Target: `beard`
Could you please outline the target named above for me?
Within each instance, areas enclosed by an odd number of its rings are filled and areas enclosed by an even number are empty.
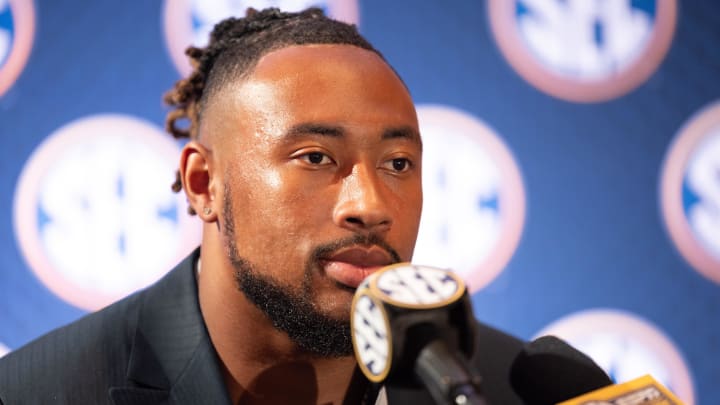
[[[312,284],[313,275],[322,271],[321,260],[333,252],[346,247],[360,245],[376,245],[386,250],[395,262],[401,261],[397,252],[377,235],[357,235],[316,247],[306,262],[302,284],[296,288],[282,284],[262,272],[247,259],[241,256],[237,247],[232,204],[228,185],[226,182],[223,206],[223,216],[225,220],[222,226],[225,248],[235,272],[235,279],[239,290],[258,308],[265,313],[275,328],[286,333],[293,342],[303,351],[311,355],[322,357],[341,357],[353,355],[349,308],[346,316],[338,319],[320,311],[314,301],[315,293]],[[349,287],[338,284],[338,288],[353,291]]]

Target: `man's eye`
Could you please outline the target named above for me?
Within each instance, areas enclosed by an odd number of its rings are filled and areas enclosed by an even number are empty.
[[[311,152],[303,155],[300,157],[309,163],[315,165],[326,164],[331,162],[331,160],[326,154],[319,152]]]
[[[404,158],[396,158],[389,161],[389,164],[391,168],[394,172],[405,172],[410,169],[412,164],[408,159]]]

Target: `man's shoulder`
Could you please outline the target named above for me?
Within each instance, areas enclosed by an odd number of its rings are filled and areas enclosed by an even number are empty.
[[[124,380],[131,344],[135,331],[142,292],[130,296],[99,311],[85,316],[78,320],[44,335],[0,359],[0,397],[9,405],[13,399],[26,398],[30,396],[37,398],[51,398],[63,404],[63,398],[96,398],[100,395],[99,400],[107,398],[107,389],[101,390],[97,389]]]
[[[476,345],[474,354],[471,361],[483,379],[482,384],[490,403],[515,404],[521,404],[522,402],[510,385],[510,370],[514,361],[525,346],[525,341],[486,324],[478,322],[476,326]]]
[[[19,403],[107,403],[109,387],[128,385],[129,372],[133,366],[131,359],[138,356],[133,352],[138,349],[143,356],[154,356],[154,351],[146,345],[144,333],[154,329],[147,325],[166,324],[172,320],[163,321],[169,314],[168,308],[177,308],[177,312],[183,312],[169,318],[188,318],[187,323],[198,322],[199,315],[188,315],[188,306],[193,307],[196,300],[192,275],[193,265],[197,252],[187,258],[151,287],[133,294],[107,307],[44,335],[0,359],[0,401],[4,401],[5,405]],[[156,365],[149,359],[144,365]]]
[[[476,322],[475,327],[475,348],[472,360],[477,366],[494,370],[501,368],[509,370],[511,364],[524,347],[527,342],[499,329],[481,322]]]

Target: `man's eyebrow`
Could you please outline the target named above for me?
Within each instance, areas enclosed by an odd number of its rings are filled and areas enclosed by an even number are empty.
[[[291,127],[286,133],[287,137],[292,137],[300,135],[319,135],[333,137],[342,137],[346,132],[340,127],[327,125],[316,123],[303,123]]]
[[[305,135],[317,135],[338,138],[346,135],[346,130],[339,126],[335,126],[318,123],[303,123],[292,126],[286,133],[286,136],[290,138]],[[401,139],[405,139],[415,143],[422,147],[422,143],[420,135],[415,128],[407,126],[401,127],[392,127],[384,130],[381,138],[384,140]]]
[[[382,139],[398,139],[396,138],[406,139],[415,143],[422,147],[422,143],[420,134],[414,128],[410,127],[399,127],[395,128],[391,128],[387,129],[383,132]]]

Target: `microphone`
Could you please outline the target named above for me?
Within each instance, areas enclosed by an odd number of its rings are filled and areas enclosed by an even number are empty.
[[[351,324],[353,345],[360,369],[371,382],[408,387],[425,386],[437,404],[464,404],[487,405],[480,386],[481,378],[468,361],[474,349],[474,318],[471,305],[465,285],[461,278],[448,270],[405,263],[399,263],[381,269],[365,279],[358,288],[352,301]]]
[[[553,336],[543,336],[527,344],[513,362],[510,373],[510,383],[517,394],[529,405],[553,405],[612,384],[614,383],[601,368],[590,358],[563,341]]]
[[[622,384],[615,385],[602,369],[590,358],[554,336],[543,336],[526,345],[511,366],[510,378],[511,386],[527,405],[613,405],[648,405],[652,404],[681,405],[683,404],[668,390],[648,375],[636,379]]]

